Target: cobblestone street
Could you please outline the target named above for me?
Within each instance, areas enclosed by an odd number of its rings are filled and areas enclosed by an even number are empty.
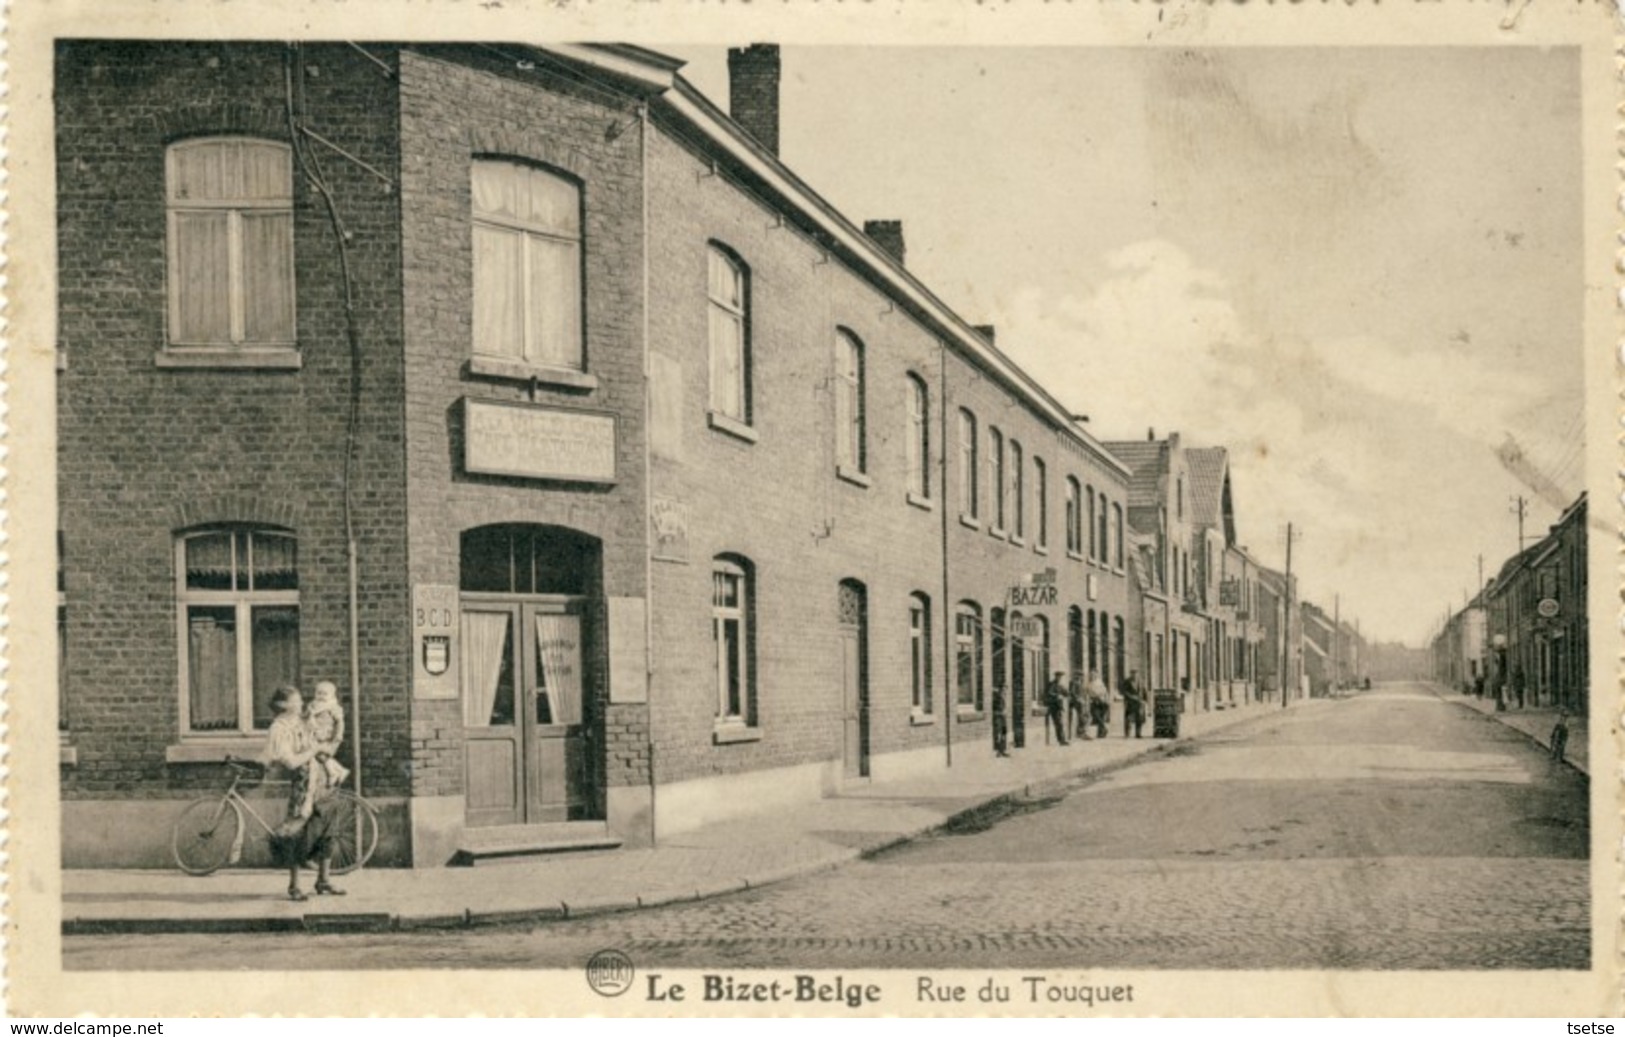
[[[1399,685],[1264,717],[1112,773],[839,870],[708,902],[547,925],[374,935],[99,936],[65,939],[64,966],[161,968],[494,967],[579,966],[596,950],[618,947],[642,969],[658,966],[951,967],[1105,966],[1166,968],[1581,969],[1590,963],[1586,778],[1542,755],[1523,735],[1414,685]]]

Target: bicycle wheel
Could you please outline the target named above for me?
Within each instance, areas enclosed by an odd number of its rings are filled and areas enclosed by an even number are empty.
[[[370,803],[347,790],[333,790],[327,806],[333,812],[332,825],[329,836],[331,844],[330,872],[341,876],[366,864],[376,850],[379,831],[376,810]]]
[[[226,800],[219,798],[205,798],[188,804],[173,825],[172,848],[175,861],[182,870],[191,875],[201,876],[210,874],[229,862],[234,849],[239,847],[243,821],[238,809]]]

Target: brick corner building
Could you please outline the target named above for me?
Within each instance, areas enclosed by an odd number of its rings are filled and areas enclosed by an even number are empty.
[[[1089,435],[1059,402],[908,272],[901,222],[851,223],[778,160],[778,50],[761,44],[730,55],[735,111],[725,115],[678,75],[679,62],[635,47],[74,41],[56,50],[60,329],[59,400],[61,713],[64,860],[71,866],[161,866],[178,802],[223,783],[222,760],[260,751],[274,687],[334,679],[351,721],[344,754],[386,821],[380,863],[435,867],[461,856],[586,844],[638,844],[729,814],[807,800],[854,781],[941,769],[952,754],[991,752],[992,715],[1003,706],[1015,748],[1036,738],[1045,675],[1099,671],[1109,685],[1149,663],[1138,471]]]

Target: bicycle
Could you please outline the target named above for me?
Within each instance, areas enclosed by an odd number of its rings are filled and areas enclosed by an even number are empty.
[[[242,859],[247,814],[269,839],[276,834],[276,828],[265,821],[238,789],[253,786],[263,779],[265,767],[228,757],[225,761],[233,773],[231,783],[222,795],[203,797],[187,805],[173,824],[172,847],[175,862],[187,875],[204,876]],[[334,817],[330,873],[343,875],[366,864],[376,850],[378,835],[377,811],[367,800],[345,789],[331,790],[328,806]]]

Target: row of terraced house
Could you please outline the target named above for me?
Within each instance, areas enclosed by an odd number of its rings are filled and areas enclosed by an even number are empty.
[[[1587,541],[1587,495],[1582,493],[1564,509],[1546,533],[1511,556],[1464,607],[1450,614],[1430,645],[1434,679],[1462,691],[1479,691],[1506,704],[1562,708],[1581,715],[1587,711],[1589,677]]]
[[[992,711],[1004,702],[1015,752],[1043,743],[1041,691],[1053,671],[1176,692],[1187,712],[1230,708],[1303,687],[1295,588],[1238,544],[1226,451],[1168,436],[1103,443],[999,347],[992,327],[971,325],[910,273],[899,223],[849,221],[778,158],[778,49],[759,45],[730,52],[731,110],[723,113],[679,74],[680,62],[634,46],[304,44],[77,40],[58,45],[55,75],[58,254],[58,653],[64,860],[70,866],[163,865],[162,833],[178,801],[221,782],[223,759],[259,752],[275,686],[334,679],[351,718],[344,752],[362,791],[384,811],[383,863],[434,867],[472,851],[586,839],[637,845],[731,814],[802,803],[854,782],[936,770],[992,749]]]

